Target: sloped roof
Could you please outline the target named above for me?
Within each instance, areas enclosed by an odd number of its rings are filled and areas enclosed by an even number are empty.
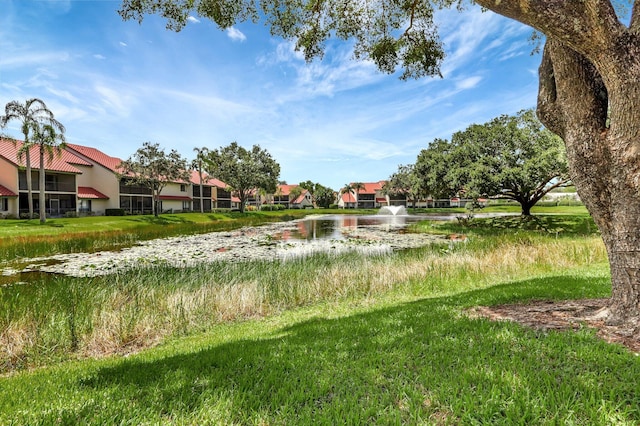
[[[217,187],[217,188],[226,189],[228,185],[220,180],[216,178],[210,178],[208,181],[210,185]]]
[[[297,187],[299,187],[299,185],[294,184],[288,185],[290,184],[284,184],[282,185],[278,185],[279,192],[282,196],[286,196],[290,195],[292,190]],[[299,204],[304,200],[305,196],[309,191],[305,189],[302,189],[302,191],[298,197],[294,200],[289,200],[291,204]]]
[[[356,200],[353,194],[349,192],[350,193],[343,193],[341,197],[342,201],[346,203],[355,203],[356,201]]]
[[[305,199],[306,195],[310,192],[308,190],[304,189],[303,190],[303,191],[296,199],[291,202],[293,204],[298,204],[302,203]]]
[[[16,194],[7,188],[1,185],[0,186],[0,197],[15,197],[18,195]]]
[[[203,186],[213,186],[221,188],[226,188],[227,184],[217,179],[212,177],[204,171],[203,174]],[[200,178],[199,174],[197,170],[192,170],[191,175],[190,182],[195,185],[200,185]]]
[[[53,158],[49,159],[48,155],[45,155],[45,170],[57,172],[62,172],[78,174],[83,172],[72,165],[92,166],[90,163],[66,150],[54,150]],[[23,145],[23,141],[16,140],[16,142],[5,139],[0,139],[0,156],[16,166],[22,168],[26,167],[25,162],[25,155],[18,159],[18,152]],[[32,146],[29,150],[32,170],[39,169],[40,165],[39,156],[39,150],[38,146]]]
[[[382,190],[383,185],[387,182],[385,181],[379,181],[377,182],[371,182],[361,183],[364,185],[364,189],[361,189],[357,192],[360,194],[375,194],[376,191],[378,191]]]
[[[66,147],[88,158],[92,161],[110,170],[115,173],[117,170],[118,165],[123,161],[119,158],[110,156],[95,148],[74,144],[67,144]]]
[[[278,185],[278,188],[281,194],[284,196],[290,195],[292,189],[299,186],[300,185],[292,185],[285,184],[281,185]]]
[[[91,187],[78,186],[77,198],[82,199],[109,199],[109,197],[97,190]]]

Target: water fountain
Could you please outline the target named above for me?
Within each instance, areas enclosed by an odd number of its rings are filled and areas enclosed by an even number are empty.
[[[401,205],[394,205],[390,206],[385,206],[381,207],[378,213],[378,215],[404,216],[408,214],[406,209],[405,206]]]

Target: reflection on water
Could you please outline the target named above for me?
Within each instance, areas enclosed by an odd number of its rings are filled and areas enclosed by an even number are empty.
[[[46,281],[53,275],[51,274],[37,270],[42,266],[46,266],[61,263],[61,261],[53,259],[48,259],[35,263],[20,263],[18,262],[14,263],[10,266],[0,267],[0,287],[4,287],[16,285],[29,284],[42,281]]]
[[[36,283],[44,283],[48,282],[52,278],[52,274],[47,273],[39,271],[28,271],[26,272],[18,272],[12,273],[0,274],[0,288],[5,287],[19,285],[24,285]]]
[[[276,239],[287,241],[288,240],[305,240],[309,241],[324,240],[340,240],[348,238],[348,234],[355,229],[371,227],[389,232],[398,232],[406,228],[409,224],[424,220],[424,216],[404,215],[400,216],[392,215],[378,215],[370,216],[348,215],[326,215],[328,216],[314,217],[305,219],[296,223],[296,227],[282,232],[273,236]]]

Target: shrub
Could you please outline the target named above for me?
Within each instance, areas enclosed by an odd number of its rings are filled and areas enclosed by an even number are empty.
[[[105,216],[123,216],[126,214],[125,213],[124,209],[118,208],[114,208],[110,209],[105,209]]]

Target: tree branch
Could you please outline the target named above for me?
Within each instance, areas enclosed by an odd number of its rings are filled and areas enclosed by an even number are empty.
[[[631,32],[636,34],[640,32],[640,5],[638,2],[634,2],[630,23],[630,27],[629,27]]]
[[[610,0],[583,0],[577,1],[555,0],[514,0],[510,1],[496,0],[475,0],[478,4],[501,15],[506,16],[533,27],[548,36],[561,41],[587,56],[600,55],[614,45],[618,34],[625,31],[624,27],[619,21]]]
[[[537,116],[544,125],[554,133],[563,138],[565,133],[565,122],[559,103],[558,105],[556,83],[549,45],[545,44],[542,60],[539,70],[539,87],[537,107]]]

